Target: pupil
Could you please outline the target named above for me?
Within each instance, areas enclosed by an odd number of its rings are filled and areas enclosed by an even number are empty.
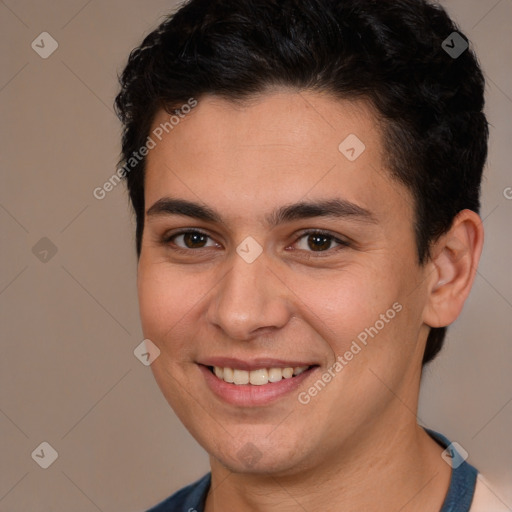
[[[309,240],[309,247],[314,250],[317,249],[323,250],[324,249],[328,249],[330,245],[330,239],[328,236],[324,235],[320,235],[316,234],[317,235],[310,235]]]

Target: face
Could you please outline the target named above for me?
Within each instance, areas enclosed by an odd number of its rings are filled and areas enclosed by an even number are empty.
[[[422,319],[426,300],[425,269],[418,266],[413,227],[413,205],[410,192],[389,177],[379,125],[368,104],[341,100],[313,92],[279,91],[266,94],[241,105],[207,96],[148,152],[145,182],[146,217],[138,273],[138,289],[143,332],[161,351],[151,367],[162,393],[190,432],[215,460],[234,471],[282,475],[312,469],[333,457],[349,459],[369,438],[375,442],[414,421],[423,349],[428,330]],[[162,112],[155,117],[153,129],[170,117]]]

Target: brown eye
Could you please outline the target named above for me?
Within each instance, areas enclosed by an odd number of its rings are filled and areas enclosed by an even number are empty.
[[[337,249],[349,246],[349,243],[341,240],[329,233],[313,231],[314,232],[309,232],[303,233],[296,243],[298,249],[308,252],[315,252],[317,253],[330,251],[332,249]]]
[[[208,237],[202,233],[194,232],[189,232],[183,235],[183,241],[187,248],[197,248],[204,247],[206,243]]]
[[[165,244],[171,243],[182,249],[199,249],[216,246],[218,245],[212,240],[210,236],[202,232],[193,230],[188,230],[177,233],[167,238],[164,242]]]
[[[332,241],[332,237],[324,235],[313,234],[315,235],[309,235],[307,238],[308,247],[314,251],[318,250],[321,251],[327,250],[330,248]]]

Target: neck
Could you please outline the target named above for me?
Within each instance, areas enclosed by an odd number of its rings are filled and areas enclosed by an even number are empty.
[[[341,448],[328,459],[324,459],[321,464],[293,474],[244,474],[232,472],[215,459],[211,457],[212,483],[206,502],[205,512],[229,512],[239,510],[254,512],[268,512],[274,510],[278,503],[280,512],[301,510],[329,512],[334,511],[354,512],[362,510],[370,510],[410,512],[439,512],[449,486],[451,469],[441,458],[442,449],[415,421],[415,417],[402,406],[401,424],[397,425],[397,410],[393,411],[391,417],[395,420],[388,429],[376,431],[376,425],[359,432],[344,444],[348,449]],[[378,425],[387,424],[381,420]]]

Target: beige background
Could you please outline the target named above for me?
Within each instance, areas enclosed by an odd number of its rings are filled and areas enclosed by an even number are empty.
[[[141,511],[208,471],[207,457],[181,425],[161,395],[149,370],[134,357],[133,350],[142,340],[135,285],[134,230],[124,187],[120,185],[99,202],[91,193],[114,172],[118,156],[120,127],[111,107],[117,90],[116,78],[129,53],[174,5],[170,0],[52,0],[6,0],[0,2],[1,63],[0,94],[1,143],[0,220],[1,233],[0,300],[1,349],[0,384],[0,512],[55,511]],[[487,241],[472,296],[450,333],[444,354],[426,372],[419,416],[424,423],[459,442],[469,453],[469,460],[490,478],[512,511],[512,408],[511,363],[512,304],[511,241],[512,200],[506,198],[507,187],[512,187],[510,166],[512,131],[512,0],[452,0],[444,2],[475,46],[488,79],[488,113],[491,126],[490,156],[483,188],[483,213]],[[59,457],[46,471],[36,464],[30,454],[45,440],[57,450]],[[48,31],[59,44],[57,51],[44,60],[31,47],[31,42],[43,31]],[[44,236],[51,240],[58,252],[43,263],[33,254],[32,247]]]

